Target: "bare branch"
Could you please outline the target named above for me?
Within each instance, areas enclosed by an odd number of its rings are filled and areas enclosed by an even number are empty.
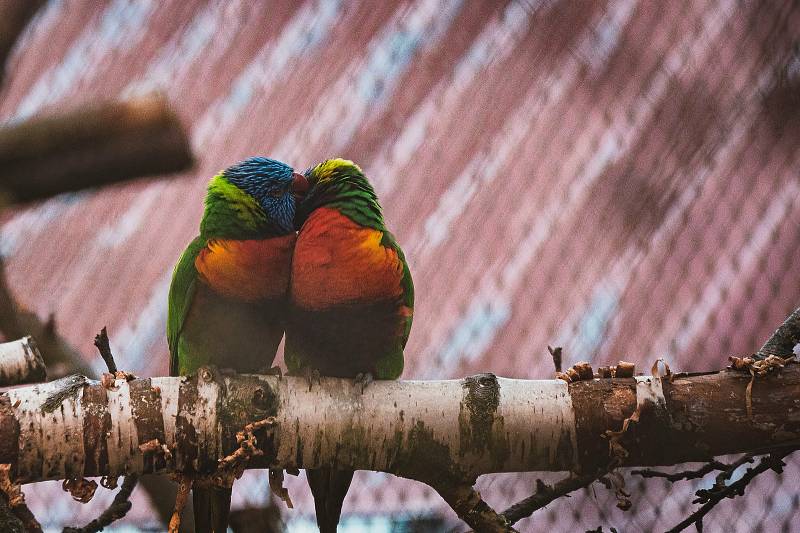
[[[714,460],[705,464],[701,467],[693,470],[685,470],[672,473],[658,471],[649,469],[639,470],[632,470],[630,474],[639,475],[645,478],[663,478],[671,482],[683,480],[699,479],[714,471],[721,470],[727,470],[731,465]]]
[[[0,189],[16,201],[24,202],[47,198],[62,193],[119,182],[139,177],[171,173],[188,169],[193,161],[187,136],[177,117],[170,109],[165,99],[159,96],[149,96],[129,101],[102,104],[58,115],[39,118],[0,129],[0,165],[4,169],[0,181]]]
[[[524,518],[531,516],[534,512],[544,507],[553,501],[574,491],[588,486],[598,479],[599,475],[584,475],[574,476],[570,476],[552,485],[547,485],[539,479],[536,480],[536,492],[532,495],[506,509],[502,514],[511,525]]]
[[[138,476],[134,475],[125,476],[122,486],[109,507],[97,518],[82,528],[64,528],[63,533],[93,533],[101,531],[115,521],[123,518],[132,507],[130,500],[131,494],[137,484]]]
[[[478,492],[468,483],[451,484],[447,483],[432,483],[431,486],[435,489],[462,520],[476,531],[483,533],[507,533],[516,531],[505,517],[497,513],[483,500]]]
[[[99,353],[103,359],[107,366],[109,373],[116,374],[117,370],[118,370],[112,353],[110,347],[110,343],[107,332],[107,328],[104,326],[100,332],[100,333],[95,336],[94,344],[97,348]]]
[[[559,346],[554,348],[548,345],[547,348],[552,358],[556,373],[562,373],[562,354],[563,348]]]
[[[0,386],[6,386],[40,382],[46,380],[46,371],[43,359],[35,343],[31,337],[26,337],[16,341],[0,344]]]
[[[6,62],[16,42],[32,18],[45,2],[44,0],[6,0],[0,4],[0,82],[4,78]]]
[[[785,465],[783,458],[794,451],[794,449],[782,450],[763,457],[758,465],[752,468],[748,468],[744,475],[736,481],[728,485],[718,477],[717,483],[710,489],[702,489],[696,492],[698,498],[692,503],[703,503],[702,507],[667,532],[674,533],[682,531],[692,525],[696,525],[698,530],[702,531],[702,519],[723,499],[743,495],[748,484],[759,475],[768,470],[773,470],[780,473]],[[725,480],[731,476],[735,468],[726,473]],[[747,455],[742,459],[752,460],[752,456]]]
[[[502,379],[489,373],[448,381],[378,381],[361,393],[350,380],[323,378],[310,389],[305,378],[233,374],[204,366],[193,376],[108,380],[100,384],[78,377],[0,393],[0,432],[10,437],[0,442],[0,462],[12,463],[15,482],[88,476],[175,472],[203,482],[230,484],[245,468],[313,468],[333,464],[346,469],[384,471],[424,482],[435,488],[466,522],[479,531],[513,531],[511,522],[571,488],[590,482],[591,478],[567,480],[529,500],[524,514],[520,507],[509,509],[509,516],[495,512],[470,485],[478,475],[494,472],[553,471],[599,472],[610,466],[641,466],[687,462],[737,452],[765,453],[762,443],[769,442],[774,449],[797,445],[798,436],[779,427],[800,394],[800,365],[790,365],[760,378],[766,385],[752,392],[752,417],[748,417],[744,393],[750,376],[734,370],[698,375],[673,375],[671,380],[653,376],[579,381]],[[630,504],[620,476],[609,476],[622,508]],[[602,436],[610,430],[614,435],[615,448]],[[45,442],[41,435],[64,435]],[[724,486],[729,477],[726,472],[717,485]]]
[[[699,461],[717,455],[761,450],[765,443],[785,447],[797,441],[797,435],[779,428],[800,393],[800,364],[761,378],[768,385],[753,391],[754,417],[747,418],[744,397],[749,376],[732,370],[676,378],[597,379],[568,384],[560,380],[522,380],[498,378],[485,374],[460,380],[434,381],[378,381],[359,394],[350,380],[324,378],[310,390],[304,378],[228,374],[204,366],[197,375],[111,381],[106,385],[79,377],[9,390],[0,395],[0,432],[9,436],[0,447],[0,462],[15,463],[15,478],[22,482],[131,473],[181,472],[211,475],[223,461],[237,473],[243,468],[311,468],[332,464],[348,469],[384,471],[425,482],[447,479],[453,486],[491,472],[556,471],[598,472],[613,460],[621,466],[642,466]],[[627,454],[611,457],[605,431],[623,426],[635,411],[639,419],[616,437]],[[45,443],[40,439],[43,434],[64,434],[72,437]],[[681,420],[681,424],[662,423],[668,419]],[[663,387],[663,397],[652,396]]]

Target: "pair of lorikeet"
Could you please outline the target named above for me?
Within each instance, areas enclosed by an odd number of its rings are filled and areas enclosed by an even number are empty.
[[[402,251],[386,227],[374,189],[358,166],[344,159],[330,159],[300,174],[282,162],[255,156],[230,167],[213,177],[209,185],[199,235],[188,245],[175,268],[170,289],[167,334],[171,354],[170,371],[172,375],[190,374],[205,364],[247,373],[270,367],[285,331],[285,361],[290,373],[356,378],[364,384],[371,379],[397,379],[403,370],[403,352],[410,330],[413,312],[413,282]],[[353,473],[326,468],[306,471],[316,506],[317,522],[322,533],[334,533]],[[196,531],[225,531],[230,503],[230,489],[195,489],[193,496]]]

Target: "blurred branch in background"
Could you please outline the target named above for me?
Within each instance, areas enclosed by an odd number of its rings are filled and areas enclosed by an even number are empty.
[[[25,202],[47,198],[62,193],[120,182],[140,177],[178,172],[190,168],[193,162],[189,141],[180,122],[163,97],[152,95],[129,101],[106,103],[61,114],[37,118],[0,129],[0,165],[4,169],[0,181],[0,190],[14,201]]]
[[[47,368],[51,377],[62,377],[67,374],[76,372],[89,375],[94,374],[79,352],[57,334],[53,317],[43,322],[35,313],[25,308],[18,303],[6,281],[4,260],[0,255],[0,330],[7,339],[13,339],[29,336],[33,337],[44,359]]]
[[[0,179],[0,211],[8,201],[26,202],[45,199],[57,194],[119,182],[139,177],[183,171],[192,167],[193,159],[187,135],[177,116],[162,96],[150,96],[126,102],[107,103],[58,115],[37,118],[0,129],[0,162],[4,168]],[[52,315],[46,322],[17,302],[6,280],[3,259],[0,255],[0,333],[11,339],[33,335],[53,378],[76,372],[91,375],[90,369],[79,352],[57,334]],[[0,82],[3,82],[6,61],[17,40],[44,0],[4,0],[0,5]],[[140,480],[162,522],[167,524],[176,492],[174,484],[153,476],[143,476]]]
[[[41,354],[32,338],[28,336],[16,341],[0,344],[0,386],[5,386],[41,382],[46,380],[46,368]]]
[[[45,4],[45,0],[3,0],[0,4],[0,82],[3,80],[5,72],[4,66],[17,40],[37,11]]]

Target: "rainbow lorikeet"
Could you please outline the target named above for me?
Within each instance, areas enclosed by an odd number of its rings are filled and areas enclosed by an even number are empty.
[[[360,168],[351,161],[332,158],[305,172],[310,187],[306,197],[298,206],[295,223],[299,230],[293,257],[290,290],[290,318],[287,326],[285,360],[290,373],[355,378],[363,387],[372,379],[398,379],[403,369],[403,353],[412,323],[414,296],[412,278],[403,253],[392,234],[387,230],[375,191]],[[325,468],[306,470],[315,503],[317,522],[322,533],[335,533],[344,499],[355,472]]]
[[[306,178],[284,163],[261,157],[252,157],[228,168],[213,177],[209,184],[199,235],[186,248],[175,267],[169,293],[167,331],[170,354],[170,375],[183,375],[194,372],[203,365],[213,365],[241,372],[255,372],[272,364],[285,329],[291,259],[296,236],[293,224],[297,197],[309,187]],[[193,490],[196,531],[226,531],[231,489],[213,488]]]

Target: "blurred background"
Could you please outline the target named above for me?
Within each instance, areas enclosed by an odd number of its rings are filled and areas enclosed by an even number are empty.
[[[9,286],[20,303],[51,322],[96,374],[106,369],[92,346],[93,336],[106,324],[119,366],[140,375],[165,375],[168,367],[165,325],[170,271],[183,247],[197,232],[206,182],[218,170],[255,153],[281,159],[301,170],[333,155],[356,160],[374,182],[390,226],[406,251],[417,289],[417,311],[406,355],[405,378],[450,378],[489,370],[506,377],[550,378],[554,370],[546,345],[564,346],[565,366],[584,359],[596,366],[634,360],[643,371],[659,356],[678,370],[711,370],[726,366],[728,356],[752,354],[800,301],[800,8],[798,1],[487,0],[349,1],[50,0],[37,14],[10,56],[0,97],[0,120],[9,124],[42,113],[158,91],[165,95],[189,131],[197,165],[185,179],[155,179],[60,197],[0,214],[0,247]],[[633,510],[619,511],[613,494],[599,485],[556,502],[519,525],[521,531],[607,529],[638,531],[669,528],[691,513],[692,491],[714,479],[691,482],[629,480]],[[383,474],[360,472],[346,501],[342,531],[445,531],[460,524],[441,499],[424,485]],[[707,531],[790,531],[800,520],[797,486],[800,464],[795,460],[783,475],[763,474],[741,499],[724,501],[705,520]],[[271,503],[265,472],[250,472],[234,488],[234,509],[277,509],[290,532],[315,531],[312,503],[303,476],[287,480],[295,510]],[[55,482],[24,487],[33,512],[51,530],[89,522],[114,495],[102,488],[87,506],[73,501]],[[478,488],[498,509],[532,493],[536,475],[485,475]],[[145,490],[138,489],[131,512],[115,529],[164,530]]]

